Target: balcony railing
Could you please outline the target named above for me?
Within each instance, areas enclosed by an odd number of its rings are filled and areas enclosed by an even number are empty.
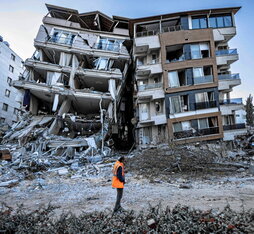
[[[140,37],[151,36],[158,35],[160,31],[159,32],[159,28],[158,30],[153,30],[149,31],[139,32],[136,33],[136,37]]]
[[[218,75],[218,79],[221,80],[230,80],[235,79],[233,80],[240,79],[239,73],[235,73],[237,74],[224,74]]]
[[[230,99],[220,100],[220,105],[235,104],[243,104],[242,99],[243,98],[232,98],[234,99]]]
[[[178,31],[182,30],[182,26],[180,25],[176,25],[174,26],[166,27],[162,27],[162,32],[165,32],[163,33],[167,32],[171,32]]]
[[[55,36],[48,38],[49,37],[45,38],[50,42],[62,44],[69,45],[71,46],[73,43],[74,39],[76,35],[72,35],[67,37],[59,36],[61,37],[57,36]]]
[[[201,129],[197,129],[199,130],[194,129],[185,131],[175,132],[174,133],[174,138],[177,139],[187,138],[194,137],[199,137],[207,135],[218,134],[219,132],[219,127],[209,127],[211,128]]]
[[[245,123],[240,123],[240,124],[226,125],[223,126],[223,130],[226,130],[224,131],[228,130],[243,129],[247,128],[246,127]]]
[[[142,85],[138,86],[139,91],[143,91],[156,88],[162,88],[162,83],[152,83],[154,84],[150,84]]]
[[[110,51],[119,52],[120,50],[120,44],[106,43],[96,43],[93,47],[94,49],[103,50]]]
[[[203,109],[212,108],[217,107],[217,101],[209,101],[207,102],[199,102],[195,103],[195,108],[196,110]]]
[[[213,75],[206,75],[208,76],[196,77],[193,78],[194,84],[198,84],[209,83],[213,82]]]
[[[237,55],[238,54],[237,49],[230,49],[226,50],[217,50],[216,52],[216,56],[231,55]]]

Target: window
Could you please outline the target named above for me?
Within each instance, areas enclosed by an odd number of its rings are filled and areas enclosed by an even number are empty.
[[[8,104],[4,103],[3,102],[2,110],[7,111],[8,111]]]
[[[99,38],[99,40],[97,44],[97,49],[107,50],[112,51],[116,51],[117,53],[120,49],[122,42],[121,40],[108,38]]]
[[[209,57],[209,47],[208,43],[202,43],[198,44],[191,44],[191,58],[194,59],[199,59]]]
[[[14,112],[13,112],[16,116],[18,114],[19,110],[16,108],[14,108]]]
[[[144,104],[140,104],[139,108],[140,106],[140,119],[141,121],[146,120],[150,119],[149,118],[149,114],[148,110],[149,112],[148,104],[146,103]]]
[[[76,35],[71,32],[59,30],[55,29],[51,38],[50,39],[51,43],[52,42],[63,44],[72,45],[75,37]]]
[[[11,60],[15,61],[15,55],[13,54],[11,54]]]
[[[209,26],[212,28],[216,28],[231,27],[233,26],[232,19],[231,15],[220,15],[216,16],[211,16],[209,19]]]
[[[168,72],[168,79],[169,87],[173,88],[175,87],[179,87],[180,85],[179,81],[178,72],[176,71],[171,71],[173,72]]]
[[[7,78],[7,82],[10,86],[12,82],[12,79],[9,77]]]
[[[151,64],[156,64],[157,62],[157,54],[152,54],[152,60]]]
[[[9,66],[9,71],[13,73],[14,71],[14,67],[10,65]]]
[[[10,90],[6,89],[5,92],[5,96],[8,97],[10,96]]]
[[[204,93],[196,93],[195,95],[195,99],[197,103],[204,102],[208,102],[208,96],[207,92],[202,92]]]
[[[169,98],[170,102],[170,114],[178,113],[182,112],[182,108],[180,96],[173,96],[175,97],[171,97]]]
[[[192,29],[199,29],[206,28],[208,27],[207,22],[207,18],[206,16],[203,16],[199,17],[193,17],[192,20]]]
[[[204,119],[198,119],[198,128],[201,129],[205,129],[209,128],[208,119],[206,118],[202,118]]]
[[[108,70],[109,68],[109,59],[107,58],[98,58],[94,60],[93,63],[93,69],[102,70]]]
[[[0,124],[3,124],[5,122],[5,118],[0,118]]]
[[[155,108],[157,116],[158,115],[162,113],[163,113],[163,107],[162,109],[163,106],[162,101],[156,101],[155,104]]]
[[[179,132],[183,131],[181,122],[177,123],[175,123],[173,124],[173,128],[174,132]]]
[[[137,66],[141,66],[144,65],[144,57],[138,57],[137,60]]]

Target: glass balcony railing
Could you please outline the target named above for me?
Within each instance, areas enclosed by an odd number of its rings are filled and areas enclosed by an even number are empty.
[[[223,128],[223,130],[226,130],[224,131],[228,130],[243,129],[247,128],[246,127],[245,123],[241,123],[237,124],[229,125],[224,125]]]
[[[217,107],[217,101],[209,101],[207,102],[199,102],[195,103],[195,108],[196,110],[203,109],[212,108]]]
[[[208,76],[196,77],[193,78],[194,84],[198,84],[209,83],[213,82],[213,75],[206,75]]]
[[[151,36],[158,35],[160,32],[158,28],[157,30],[153,30],[141,32],[137,32],[136,35],[136,37],[142,37]]]
[[[162,88],[162,83],[152,83],[154,84],[150,84],[142,85],[138,86],[139,91],[143,91],[156,88]]]
[[[49,42],[57,43],[61,44],[70,45],[70,47],[73,43],[75,36],[76,35],[72,35],[67,37],[65,36],[53,36],[48,39]]]
[[[95,49],[102,50],[110,51],[119,52],[120,50],[120,44],[112,43],[96,43],[93,48]]]
[[[216,56],[231,55],[237,55],[238,54],[237,49],[230,49],[226,50],[217,50],[216,52]]]
[[[181,139],[193,137],[199,137],[207,135],[218,134],[219,132],[219,127],[209,127],[211,128],[199,129],[194,129],[185,131],[175,132],[174,133],[174,138],[177,139]]]
[[[243,98],[232,98],[234,99],[230,99],[220,100],[220,105],[235,104],[243,104],[242,99]]]
[[[232,80],[240,79],[240,77],[238,73],[236,74],[224,74],[218,75],[218,79],[221,80],[231,80],[234,79]]]

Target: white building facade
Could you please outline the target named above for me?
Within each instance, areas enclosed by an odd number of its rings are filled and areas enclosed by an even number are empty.
[[[11,125],[17,121],[19,111],[21,107],[22,101],[22,97],[21,92],[12,86],[12,82],[19,79],[19,77],[23,72],[23,62],[21,58],[10,48],[8,42],[4,41],[0,35],[0,83],[1,81],[0,90],[0,123],[6,123],[9,125]]]

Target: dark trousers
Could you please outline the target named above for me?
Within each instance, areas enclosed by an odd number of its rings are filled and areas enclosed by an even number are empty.
[[[123,188],[117,188],[117,196],[115,206],[114,211],[117,211],[121,206],[121,201],[123,194]]]

